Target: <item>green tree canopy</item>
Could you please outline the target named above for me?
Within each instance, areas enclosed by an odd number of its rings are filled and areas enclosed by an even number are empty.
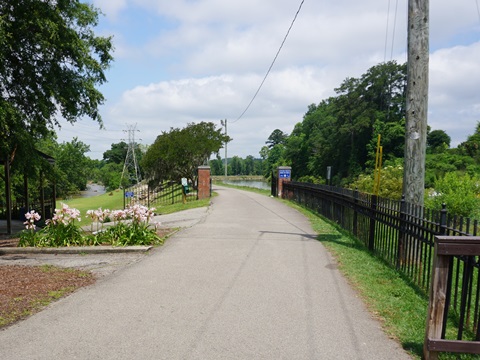
[[[270,135],[267,140],[266,143],[270,149],[274,147],[275,145],[280,144],[284,145],[288,137],[288,134],[278,129],[275,129]]]
[[[165,180],[179,180],[184,177],[190,180],[192,184],[196,184],[196,173],[198,166],[205,164],[213,153],[217,153],[222,147],[224,143],[232,139],[223,133],[221,128],[217,129],[215,124],[211,122],[202,122],[197,124],[191,123],[182,129],[176,128],[171,128],[169,132],[163,132],[148,149],[141,162],[141,165],[145,172],[147,178],[154,183],[159,183]]]
[[[371,68],[359,78],[347,78],[335,89],[336,95],[320,102],[318,105],[313,104],[309,106],[302,122],[297,124],[285,143],[285,161],[292,166],[292,173],[295,178],[307,176],[324,177],[328,166],[332,166],[334,184],[340,184],[354,178],[375,160],[375,150],[378,134],[382,134],[385,158],[403,156],[404,136],[406,65],[400,65],[394,62],[388,62]]]
[[[473,158],[478,162],[480,162],[480,122],[478,122],[476,126],[475,133],[469,136],[468,136],[467,140],[461,144],[460,144],[459,148],[465,152],[465,153]]]
[[[104,102],[104,97],[96,87],[106,81],[104,72],[112,60],[111,52],[112,48],[111,38],[99,37],[94,34],[92,28],[97,25],[99,12],[92,5],[83,3],[78,0],[21,0],[21,1],[0,1],[0,136],[4,139],[9,139],[9,143],[3,142],[0,155],[4,159],[12,156],[19,143],[25,145],[25,138],[35,139],[46,135],[58,122],[58,115],[72,123],[82,117],[86,116],[101,123],[98,107]]]
[[[88,159],[85,154],[90,151],[89,146],[75,138],[70,142],[65,142],[59,145],[56,155],[56,166],[64,173],[72,191],[84,190],[86,189],[88,174]]]
[[[119,142],[121,143],[112,143],[111,145],[111,149],[104,152],[103,154],[103,158],[107,164],[108,163],[122,164],[125,160],[127,153],[128,148],[128,144],[123,141]]]
[[[429,152],[438,152],[442,150],[448,149],[450,146],[451,139],[449,135],[443,130],[434,130],[427,133],[427,148]]]

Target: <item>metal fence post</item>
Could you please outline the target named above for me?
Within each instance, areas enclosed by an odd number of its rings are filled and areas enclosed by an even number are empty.
[[[400,269],[401,264],[404,259],[405,253],[404,255],[404,250],[406,231],[406,204],[405,197],[403,194],[402,197],[400,204],[400,229],[398,242],[397,249],[397,253],[396,266],[397,270]]]
[[[356,236],[358,236],[358,218],[357,214],[358,210],[357,203],[358,205],[358,198],[359,194],[358,192],[358,188],[356,188],[353,193],[354,197],[353,220],[353,234]]]
[[[371,212],[370,223],[369,242],[368,247],[370,251],[374,251],[375,249],[375,233],[376,217],[377,201],[377,197],[376,195],[372,195],[371,202]]]
[[[440,230],[439,228],[440,235],[446,235],[447,231],[447,213],[446,204],[444,203],[443,202],[442,207],[440,214]]]

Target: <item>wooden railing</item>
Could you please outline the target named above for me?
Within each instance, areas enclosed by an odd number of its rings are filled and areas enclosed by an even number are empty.
[[[445,340],[445,334],[448,312],[450,305],[452,274],[452,266],[454,257],[474,257],[480,255],[480,237],[450,236],[436,236],[434,247],[434,259],[432,273],[430,296],[428,312],[426,332],[424,346],[424,356],[426,360],[437,360],[439,352],[450,352],[461,353],[480,354],[480,332],[477,327],[475,341],[463,341],[461,334],[457,335],[460,340]],[[470,282],[472,269],[467,263],[464,268],[464,280],[465,287]]]

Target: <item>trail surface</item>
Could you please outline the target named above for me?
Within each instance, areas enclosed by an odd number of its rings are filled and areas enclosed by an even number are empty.
[[[387,337],[339,273],[334,262],[314,234],[306,218],[294,210],[273,199],[253,193],[219,187],[208,213],[200,222],[179,232],[149,256],[115,273],[108,278],[55,303],[44,311],[0,332],[1,359],[115,359],[369,359],[411,359],[396,343]]]

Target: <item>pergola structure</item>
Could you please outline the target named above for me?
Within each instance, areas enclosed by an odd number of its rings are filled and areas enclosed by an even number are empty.
[[[12,220],[13,206],[12,197],[11,174],[11,160],[7,159],[0,162],[4,168],[5,193],[6,235],[12,235]],[[46,203],[50,202],[54,208],[55,207],[56,195],[56,186],[54,181],[53,183],[51,200],[45,199],[45,176],[43,171],[41,170],[39,175],[40,179],[39,200],[40,202],[38,210],[44,220],[48,216],[52,215],[52,209],[47,209]],[[31,201],[28,186],[28,176],[24,173],[23,199],[24,198],[23,208],[25,212],[29,211],[31,206]],[[48,162],[52,167],[56,163],[54,158],[40,151],[36,150],[37,155]]]

